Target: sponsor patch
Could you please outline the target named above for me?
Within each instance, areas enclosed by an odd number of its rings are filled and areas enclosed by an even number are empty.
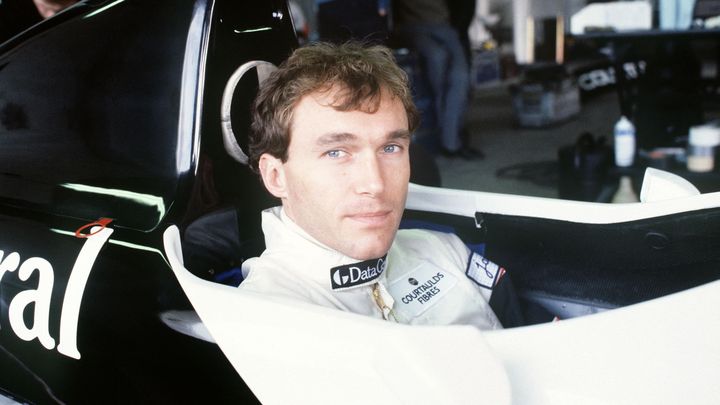
[[[423,264],[414,270],[391,284],[388,289],[395,301],[395,307],[398,311],[410,317],[417,317],[439,302],[441,298],[451,290],[457,283],[457,278],[451,274],[431,264]]]
[[[492,290],[499,280],[504,275],[505,269],[501,267],[480,255],[476,253],[472,253],[469,259],[466,271],[466,276],[480,286],[487,289]]]
[[[333,290],[338,290],[350,288],[365,284],[375,280],[380,276],[385,269],[387,255],[383,257],[346,265],[334,267],[330,269],[330,275],[331,285]]]

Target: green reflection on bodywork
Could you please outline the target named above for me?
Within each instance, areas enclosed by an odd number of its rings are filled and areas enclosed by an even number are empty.
[[[110,8],[115,6],[116,5],[125,1],[126,0],[118,0],[114,2],[113,2],[94,11],[84,16],[83,19],[91,18],[92,17],[105,11]]]
[[[81,184],[64,183],[59,185],[61,187],[80,192],[89,193],[118,198],[130,201],[146,207],[151,207],[156,209],[160,218],[165,212],[165,204],[162,197],[141,193],[134,192],[125,190],[105,188],[85,185]]]

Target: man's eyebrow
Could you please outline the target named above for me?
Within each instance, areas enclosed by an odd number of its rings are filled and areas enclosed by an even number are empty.
[[[322,146],[326,145],[330,145],[344,142],[353,141],[357,139],[356,135],[349,133],[331,133],[320,136],[315,143]]]
[[[389,133],[388,138],[389,140],[404,139],[411,139],[411,135],[409,131],[402,129],[404,130],[399,130],[393,131]]]
[[[329,133],[321,136],[316,140],[316,144],[320,146],[334,145],[340,143],[352,142],[357,140],[358,136],[352,133],[341,132],[337,133]],[[387,140],[409,139],[411,138],[410,131],[402,129],[388,133]]]

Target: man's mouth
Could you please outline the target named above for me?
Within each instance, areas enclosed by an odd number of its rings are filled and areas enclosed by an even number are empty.
[[[348,215],[348,218],[361,223],[372,226],[375,225],[381,225],[385,224],[390,217],[392,212],[391,210],[380,210],[382,211],[377,211],[361,212]]]

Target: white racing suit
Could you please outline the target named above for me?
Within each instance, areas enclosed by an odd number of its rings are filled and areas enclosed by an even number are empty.
[[[331,249],[314,239],[293,222],[279,206],[262,212],[262,221],[266,244],[266,249],[260,257],[249,259],[242,265],[246,279],[238,288],[266,294],[286,297],[342,310],[408,324],[438,325],[467,324],[486,330],[503,328],[490,306],[491,295],[506,271],[476,253],[471,252],[456,235],[426,230],[399,230],[389,251],[385,257],[360,262]]]

